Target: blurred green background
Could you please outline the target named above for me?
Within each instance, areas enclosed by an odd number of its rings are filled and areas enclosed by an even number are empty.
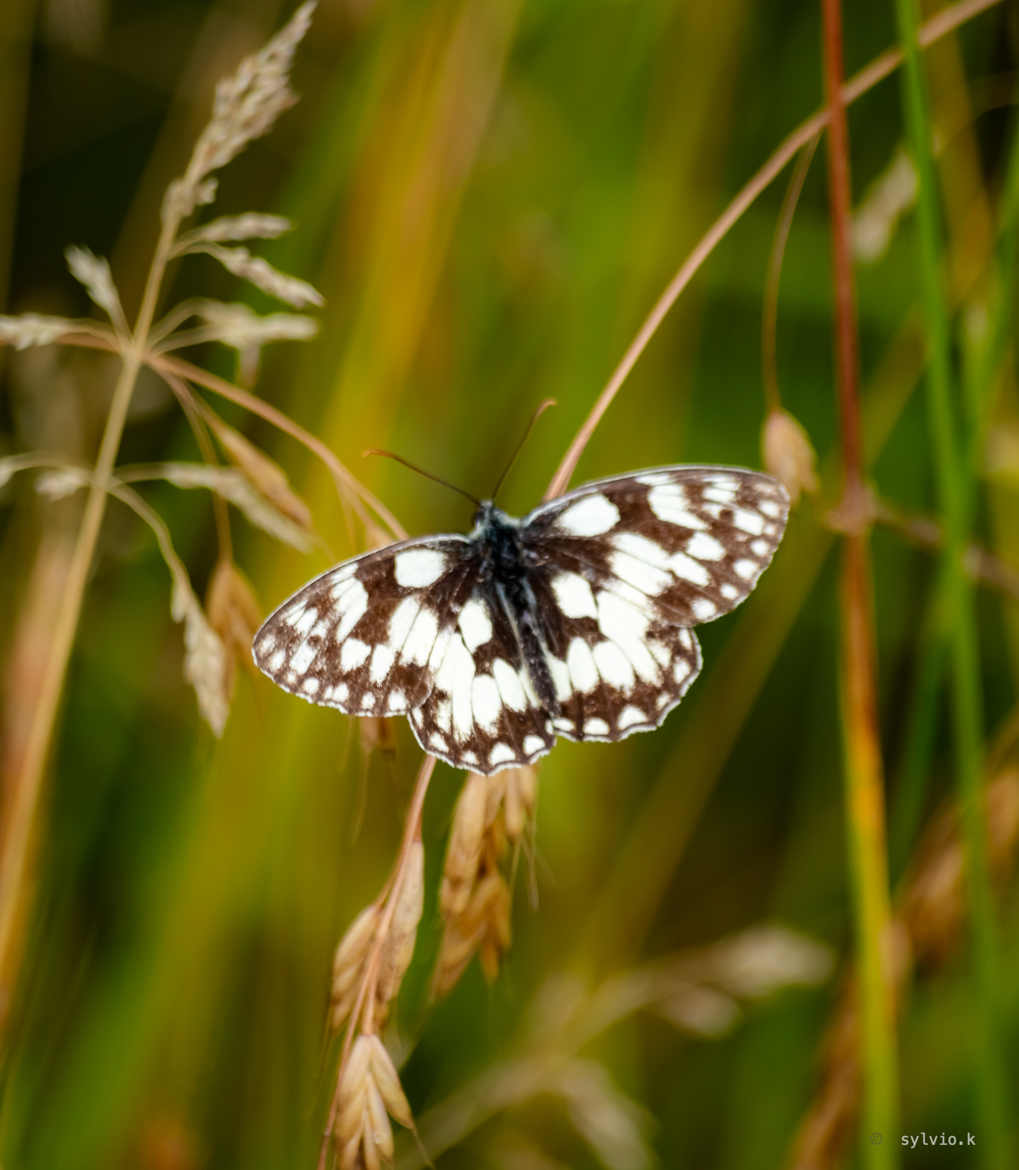
[[[323,0],[293,72],[301,103],[222,175],[219,212],[279,211],[297,227],[263,252],[325,293],[318,339],[267,348],[255,389],[325,441],[415,533],[465,529],[470,511],[461,499],[361,450],[385,446],[482,495],[539,400],[555,397],[511,474],[501,502],[518,515],[539,501],[560,456],[662,287],[718,213],[791,128],[821,103],[819,7],[814,3],[652,0]],[[182,674],[181,629],[170,621],[168,576],[148,530],[113,504],[88,590],[48,791],[29,946],[2,1085],[0,1160],[8,1170],[313,1166],[332,1072],[322,1035],[332,950],[344,927],[379,890],[393,861],[419,752],[401,719],[394,756],[362,752],[355,720],[299,702],[242,671],[223,739],[209,735]],[[434,894],[460,775],[440,764],[424,816],[428,898],[393,1040],[416,1114],[462,1095],[525,1045],[537,995],[563,972],[588,983],[774,920],[830,945],[840,963],[853,954],[839,722],[838,556],[824,516],[837,499],[837,416],[833,389],[827,200],[823,148],[810,171],[785,255],[777,335],[779,387],[827,467],[822,494],[799,505],[777,560],[743,610],[702,630],[704,674],[661,731],[609,746],[561,744],[541,766],[534,865],[540,903],[529,904],[526,858],[515,882],[514,946],[491,988],[474,965],[446,1002],[430,1009],[425,992],[439,937]],[[61,257],[68,242],[108,255],[130,318],[135,310],[158,226],[159,199],[208,117],[213,84],[291,15],[277,3],[7,0],[0,12],[0,273],[7,312],[89,312]],[[815,1089],[821,1039],[838,991],[836,977],[766,999],[718,1039],[697,1038],[647,1015],[629,1016],[583,1049],[650,1118],[646,1150],[599,1154],[553,1094],[493,1111],[435,1160],[440,1167],[681,1166],[732,1169],[783,1166]],[[761,299],[785,178],[730,233],[669,316],[586,451],[575,480],[684,460],[761,466]],[[926,56],[937,115],[954,131],[940,157],[956,295],[964,304],[995,230],[1017,50],[1015,11],[999,5]],[[881,497],[911,512],[935,510],[915,313],[920,296],[909,208],[879,258],[857,267],[868,459]],[[881,720],[897,883],[929,818],[954,792],[947,711],[939,690],[919,788],[901,783],[937,559],[899,534],[879,528],[873,542]],[[22,476],[2,490],[0,601],[6,735],[22,722],[81,501],[49,502]],[[902,1132],[973,1129],[970,967],[963,944],[916,982],[901,1025]],[[40,448],[92,460],[116,367],[105,356],[54,349],[1,353],[0,453]],[[977,592],[987,737],[1013,712],[1019,645],[1015,599],[987,587]],[[285,467],[336,559],[356,549],[327,473],[303,448],[235,410],[223,413]],[[332,560],[324,550],[304,556],[233,519],[237,558],[266,612]],[[850,109],[854,193],[886,174],[904,133],[894,77]],[[166,390],[150,375],[140,381],[122,460],[197,459],[190,432]],[[208,496],[161,485],[145,488],[202,593],[217,551]],[[897,38],[891,6],[863,0],[846,8],[846,72],[860,68]],[[1019,974],[1016,885],[1001,887],[1003,1042],[1015,1072]],[[989,484],[978,537],[1004,564],[1019,565],[1016,495],[1005,476]],[[199,257],[180,266],[172,296],[221,296],[275,309]],[[909,1168],[976,1166],[971,1150],[906,1151]],[[1012,379],[993,416],[1005,447],[1018,417]],[[227,351],[210,347],[195,359],[233,378]]]

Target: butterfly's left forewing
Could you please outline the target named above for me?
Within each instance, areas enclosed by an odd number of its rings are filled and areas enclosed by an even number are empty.
[[[333,706],[353,715],[402,715],[425,700],[434,685],[436,668],[443,658],[459,611],[471,590],[476,569],[470,541],[464,536],[450,535],[401,542],[354,559],[325,572],[284,602],[263,624],[252,643],[256,665],[279,686],[311,702]]]

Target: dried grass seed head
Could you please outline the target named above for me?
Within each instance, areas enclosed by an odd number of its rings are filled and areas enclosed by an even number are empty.
[[[332,1026],[336,1031],[342,1027],[354,1006],[370,949],[374,940],[379,921],[380,911],[377,904],[373,904],[361,911],[338,944],[334,957],[330,1001]]]
[[[226,669],[226,652],[221,641],[209,623],[202,608],[188,583],[175,579],[171,597],[171,613],[175,621],[184,622],[185,648],[184,674],[195,690],[201,713],[217,736],[221,735],[229,712],[229,696],[225,688]]]
[[[424,849],[421,841],[413,841],[399,887],[395,892],[395,905],[380,957],[375,991],[377,1020],[383,1020],[398,992],[404,975],[412,957],[423,907],[424,885]]]
[[[389,1120],[390,1116],[406,1127],[413,1128],[413,1118],[391,1058],[376,1034],[363,1034],[355,1040],[341,1076],[338,1093],[339,1106],[333,1136],[338,1151],[341,1170],[369,1170],[391,1160],[394,1152],[393,1132]]]
[[[310,508],[292,488],[283,469],[244,436],[209,410],[205,416],[225,455],[241,472],[255,490],[306,534],[312,531],[312,518]]]
[[[17,316],[0,316],[0,343],[13,345],[19,350],[35,346],[46,346],[54,343],[67,333],[78,328],[77,322],[69,319],[32,313],[25,313]]]
[[[483,836],[485,831],[489,794],[489,778],[477,773],[469,773],[458,798],[448,843],[440,892],[440,910],[444,917],[451,917],[462,913],[466,907],[481,861]],[[497,773],[493,781],[503,774]]]
[[[261,257],[255,256],[244,246],[227,246],[216,243],[199,243],[186,248],[182,254],[206,254],[215,259],[232,274],[248,281],[264,292],[296,308],[319,307],[324,304],[324,298],[312,285],[300,279],[281,272]]]
[[[231,161],[252,141],[266,133],[281,114],[297,100],[289,85],[289,75],[295,50],[307,31],[315,8],[315,0],[310,0],[300,6],[291,19],[261,50],[242,61],[234,74],[221,80],[216,86],[211,119],[199,138],[184,175],[169,186],[163,206],[164,222],[177,222],[189,215],[200,205],[214,199],[215,189],[207,177]]]
[[[762,433],[762,451],[764,465],[767,471],[781,482],[789,494],[791,503],[795,504],[802,492],[813,493],[819,487],[815,468],[816,455],[805,429],[790,413],[782,409],[774,409],[769,412]]]
[[[232,693],[236,664],[250,670],[253,665],[250,652],[251,641],[261,621],[261,610],[249,583],[231,560],[224,559],[219,561],[211,577],[206,596],[206,609],[210,625],[220,639],[226,651],[224,690],[229,697]]]
[[[65,248],[65,258],[71,275],[82,284],[92,301],[108,315],[117,332],[124,336],[130,332],[113,279],[109,264],[105,257],[97,257],[86,247],[72,245]]]

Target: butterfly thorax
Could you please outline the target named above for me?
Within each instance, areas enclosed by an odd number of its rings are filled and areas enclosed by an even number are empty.
[[[480,552],[482,577],[506,586],[523,581],[526,575],[524,552],[521,543],[519,522],[499,509],[490,501],[483,501],[475,515],[475,528],[472,534]]]
[[[520,522],[499,509],[490,501],[483,501],[475,517],[475,528],[471,535],[476,542],[480,557],[480,581],[493,603],[501,606],[515,629],[528,673],[535,691],[548,712],[555,713],[559,710],[555,689],[547,664],[547,638],[541,624],[539,611],[528,577],[532,559],[523,541]]]

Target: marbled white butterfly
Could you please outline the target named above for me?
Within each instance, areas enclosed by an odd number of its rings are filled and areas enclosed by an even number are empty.
[[[574,740],[613,741],[660,725],[700,671],[700,648],[691,627],[726,614],[748,596],[780,543],[788,512],[788,494],[775,478],[739,468],[673,465],[595,481],[539,506],[522,519],[511,518],[488,501],[480,503],[472,532],[406,540],[344,562],[305,585],[270,616],[253,639],[255,663],[279,686],[307,700],[361,716],[407,715],[421,748],[459,768],[488,772],[533,762],[550,750],[559,734]]]

